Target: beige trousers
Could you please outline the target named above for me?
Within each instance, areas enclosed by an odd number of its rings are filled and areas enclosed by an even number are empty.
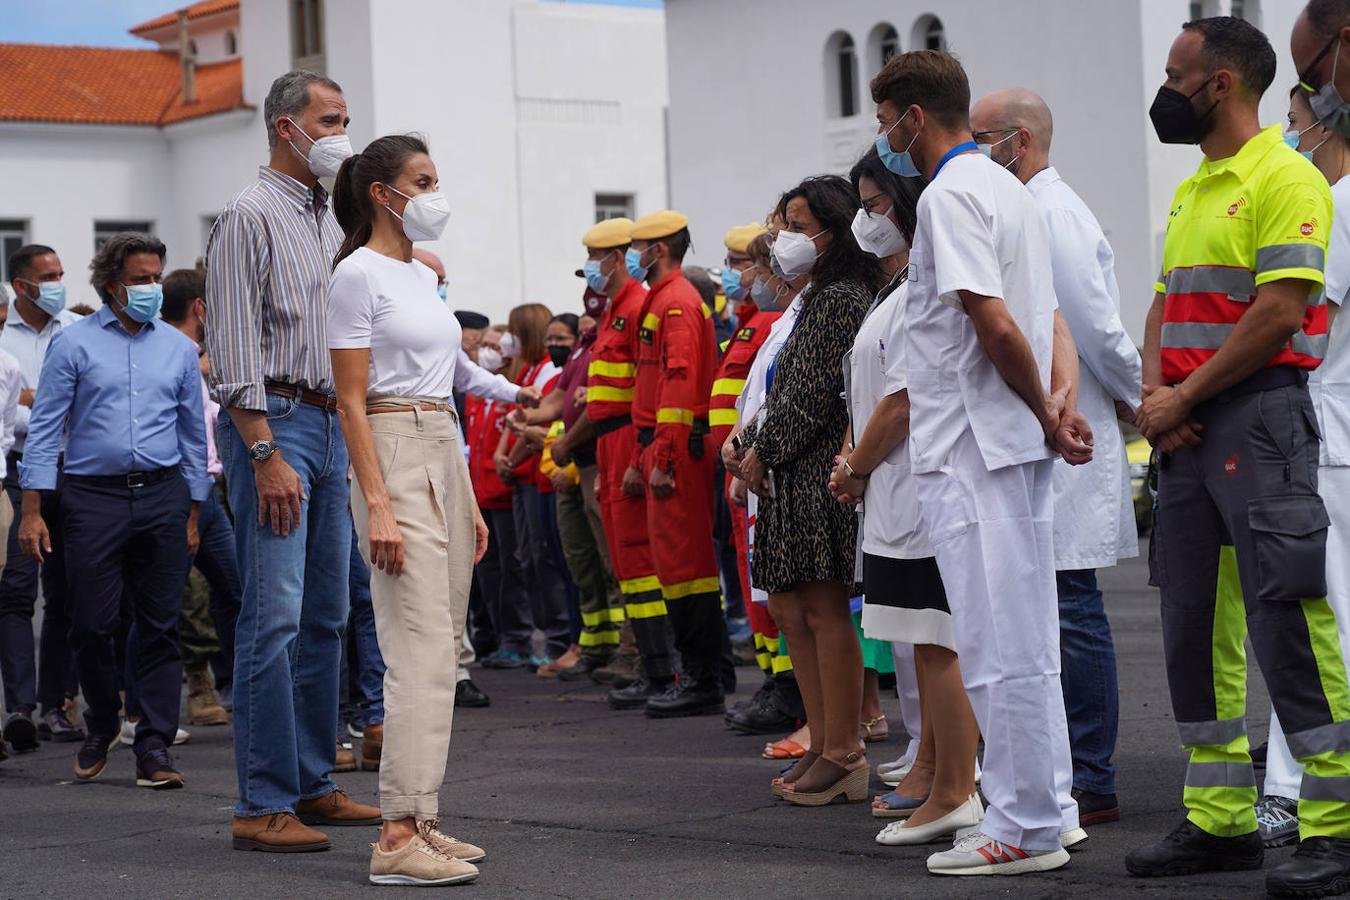
[[[475,543],[474,498],[454,416],[450,412],[413,410],[370,415],[376,454],[404,544],[404,571],[394,576],[371,567],[371,592],[380,649],[387,667],[384,679],[384,737],[379,783],[381,814],[385,820],[437,818],[439,789],[444,781],[454,708],[459,641],[467,611]],[[369,566],[369,512],[358,484],[353,483],[352,510],[363,553]]]

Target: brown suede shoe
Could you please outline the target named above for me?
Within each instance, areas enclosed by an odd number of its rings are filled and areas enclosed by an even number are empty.
[[[383,822],[378,807],[356,803],[340,790],[336,790],[321,797],[309,800],[302,800],[297,804],[296,814],[305,825],[349,826],[379,825]]]
[[[333,772],[348,772],[357,770],[357,763],[355,755],[352,750],[344,748],[341,744],[336,744],[335,760]]]
[[[383,724],[366,725],[363,730],[363,736],[361,740],[361,755],[360,768],[365,771],[379,771],[382,753],[383,733]]]
[[[214,689],[212,677],[208,670],[187,673],[188,688],[187,709],[188,723],[194,726],[217,726],[229,724],[229,717],[227,712],[220,704]]]
[[[289,812],[249,817],[234,816],[232,823],[233,848],[237,850],[251,850],[282,853],[323,851],[330,849],[330,842],[326,835],[301,823],[297,817]]]

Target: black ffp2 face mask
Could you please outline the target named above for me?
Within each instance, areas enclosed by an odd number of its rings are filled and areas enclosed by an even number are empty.
[[[1149,114],[1159,140],[1166,144],[1199,144],[1215,127],[1213,113],[1219,102],[1213,103],[1203,114],[1196,111],[1191,100],[1209,84],[1212,77],[1189,95],[1165,86],[1160,87],[1150,108]]]
[[[572,351],[572,348],[558,345],[553,345],[546,348],[549,356],[554,365],[560,368],[566,363]]]

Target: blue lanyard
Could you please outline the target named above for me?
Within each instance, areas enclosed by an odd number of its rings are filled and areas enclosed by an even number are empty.
[[[770,392],[775,376],[779,355],[788,342],[786,337],[775,352],[766,373],[766,385],[765,390],[766,396]],[[789,338],[796,326],[800,316],[800,312],[798,316],[793,318],[788,334]]]
[[[935,170],[933,177],[935,179],[946,164],[956,155],[973,150],[978,150],[978,145],[973,141],[967,141],[952,148],[941,158]]]

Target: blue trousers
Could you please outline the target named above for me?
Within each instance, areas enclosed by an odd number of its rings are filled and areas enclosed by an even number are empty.
[[[1074,788],[1101,794],[1115,794],[1115,767],[1112,761],[1118,734],[1119,703],[1115,649],[1094,570],[1069,570],[1056,572],[1060,627],[1061,680],[1072,755]]]

